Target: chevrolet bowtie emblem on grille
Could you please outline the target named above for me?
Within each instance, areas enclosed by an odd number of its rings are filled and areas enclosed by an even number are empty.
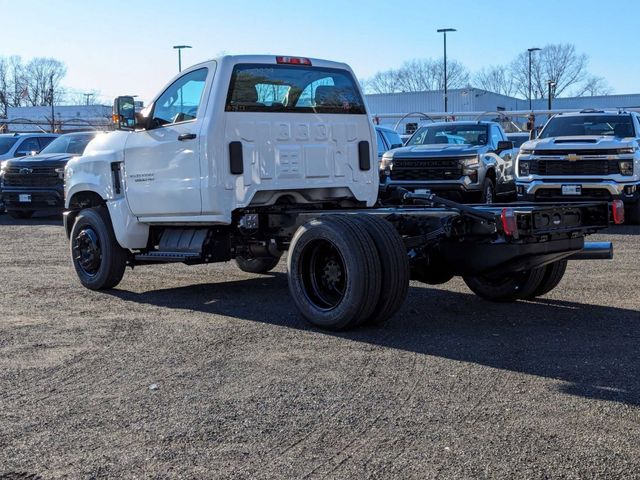
[[[33,171],[33,169],[29,168],[21,168],[19,171],[20,174],[31,174]]]
[[[570,161],[576,161],[580,159],[580,156],[576,154],[572,153],[567,155],[567,160]]]

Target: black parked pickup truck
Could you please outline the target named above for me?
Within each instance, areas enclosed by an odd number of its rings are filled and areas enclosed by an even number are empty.
[[[499,196],[506,200],[510,196],[515,197],[515,183],[513,165],[515,158],[513,142],[508,140],[502,128],[498,123],[485,121],[456,121],[444,123],[433,123],[418,129],[403,148],[398,148],[383,155],[380,167],[380,184],[384,186],[396,186],[417,192],[429,190],[440,196],[460,201],[494,203]]]
[[[53,214],[61,213],[64,207],[64,169],[67,162],[75,156],[82,155],[87,145],[99,132],[83,132],[62,135],[52,142],[37,155],[11,159],[2,163],[0,191],[8,214],[15,218],[29,218],[37,211]]]

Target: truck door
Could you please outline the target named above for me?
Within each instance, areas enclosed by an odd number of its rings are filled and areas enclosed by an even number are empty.
[[[138,217],[153,216],[180,216],[199,215],[202,208],[200,186],[200,165],[199,160],[200,134],[205,107],[203,99],[209,68],[199,68],[188,72],[175,80],[157,99],[151,107],[149,129],[132,132],[126,142],[124,156],[126,183],[126,195],[132,213]]]

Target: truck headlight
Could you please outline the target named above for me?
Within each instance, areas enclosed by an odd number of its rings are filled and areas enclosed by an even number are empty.
[[[633,160],[625,160],[619,162],[619,168],[621,175],[628,176],[632,176],[634,168],[633,167]]]
[[[480,160],[479,155],[475,155],[475,156],[463,159],[463,166],[466,167],[474,167],[479,165],[480,164]]]
[[[620,154],[634,154],[636,150],[636,148],[634,147],[624,147],[626,148],[621,148],[617,149],[617,153]]]
[[[523,149],[521,148],[519,152],[522,155],[529,155],[533,154],[533,150],[531,149]]]
[[[379,166],[380,170],[380,172],[386,175],[390,175],[390,169],[392,168],[393,164],[393,157],[389,156],[383,156]]]
[[[530,174],[530,162],[528,161],[519,160],[518,163],[518,176],[523,176],[521,177],[529,176]]]

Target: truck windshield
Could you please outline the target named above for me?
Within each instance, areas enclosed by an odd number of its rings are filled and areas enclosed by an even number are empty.
[[[9,137],[4,137],[0,136],[0,155],[6,154],[13,146],[17,142],[18,138],[13,136]]]
[[[65,153],[82,155],[87,145],[97,134],[97,132],[93,132],[89,133],[64,135],[57,138],[39,153],[44,154]]]
[[[420,128],[411,138],[407,144],[408,145],[454,144],[463,144],[479,146],[487,144],[488,137],[486,125],[471,124],[469,125],[431,125]]]
[[[587,136],[591,135],[602,136],[627,137],[634,136],[634,131],[632,121],[630,115],[587,115],[583,116],[561,116],[555,117],[549,120],[540,134],[538,138],[543,138],[569,136]]]
[[[233,71],[225,109],[228,112],[276,112],[309,113],[361,114],[366,114],[363,100],[350,73],[345,70],[328,68],[292,65],[240,64],[235,66]]]

